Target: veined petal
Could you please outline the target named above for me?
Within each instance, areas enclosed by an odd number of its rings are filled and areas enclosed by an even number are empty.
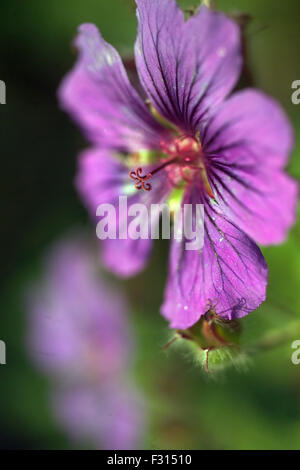
[[[279,106],[274,100],[255,90],[247,90],[235,94],[220,106],[215,115],[208,122],[202,133],[202,144],[207,155],[211,179],[219,205],[227,216],[258,243],[267,244],[283,242],[286,233],[295,221],[298,189],[298,184],[291,178],[285,174],[282,168],[286,163],[293,144],[292,128],[287,118]]]
[[[219,205],[227,216],[255,241],[261,244],[274,244],[283,242],[286,237],[288,231],[295,222],[299,191],[299,184],[280,169],[273,168],[248,170],[233,168],[219,167],[219,169],[214,169],[214,187],[217,201]]]
[[[236,164],[261,167],[266,166],[281,168],[286,165],[291,150],[293,146],[293,132],[290,122],[278,103],[273,99],[258,90],[247,89],[236,93],[220,105],[203,130],[200,137],[206,153],[218,156],[231,165]]]
[[[196,323],[203,314],[212,306],[217,314],[226,319],[231,319],[243,317],[259,306],[265,299],[267,280],[267,267],[262,254],[256,244],[223,214],[212,207],[204,200],[205,206],[204,231],[204,244],[201,250],[187,251],[184,247],[185,240],[180,242],[173,240],[170,258],[170,271],[162,310],[162,314],[169,320],[172,328],[186,329]],[[185,196],[184,203],[201,203],[199,196],[199,189],[195,186]]]
[[[162,127],[152,117],[144,103],[130,83],[126,72],[119,55],[113,47],[104,41],[97,28],[92,24],[82,24],[79,29],[79,33],[74,44],[79,50],[79,57],[76,65],[63,81],[59,91],[59,97],[62,107],[72,115],[84,129],[88,139],[95,143],[106,147],[127,150],[139,150],[143,148],[156,148],[159,144],[160,137],[163,131]]]
[[[162,171],[151,180],[152,190],[148,192],[139,191],[134,188],[134,183],[129,176],[129,168],[115,155],[107,151],[96,149],[90,149],[82,153],[79,160],[79,169],[76,181],[77,188],[84,202],[94,219],[96,219],[96,208],[103,203],[110,203],[115,207],[117,227],[124,226],[131,220],[126,211],[119,211],[119,196],[127,196],[127,208],[137,203],[143,204],[150,214],[150,205],[164,203],[172,188],[166,173]],[[135,240],[130,238],[127,231],[127,239],[107,239],[102,241],[102,258],[107,267],[116,274],[122,277],[127,277],[136,274],[143,269],[150,255],[152,246],[152,238],[144,239],[140,238]],[[145,175],[150,171],[150,167],[144,166]]]
[[[178,7],[175,0],[137,0],[138,33],[135,50],[137,66],[141,81],[155,108],[167,119],[185,131],[195,133],[199,128],[211,107],[216,106],[231,91],[237,80],[241,66],[240,40],[239,29],[235,23],[223,14],[215,12],[202,5],[197,14],[185,22],[183,13]]]

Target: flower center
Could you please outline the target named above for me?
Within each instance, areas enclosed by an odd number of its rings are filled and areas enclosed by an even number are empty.
[[[200,142],[195,138],[188,136],[181,136],[170,143],[166,142],[161,142],[161,148],[163,152],[168,157],[161,159],[160,165],[153,169],[148,174],[143,174],[143,170],[140,166],[134,171],[130,171],[129,175],[136,183],[134,188],[149,191],[153,188],[149,181],[153,176],[162,170],[165,169],[173,186],[179,186],[181,182],[189,182],[193,181],[196,174],[201,178],[204,188],[210,197],[214,198],[211,188],[209,184],[204,161],[204,156]]]
[[[202,148],[200,143],[195,139],[191,137],[180,137],[170,144],[165,144],[167,143],[162,142],[162,147],[163,151],[169,155],[178,157],[178,164],[183,165],[189,165],[198,164],[201,160],[202,152]]]

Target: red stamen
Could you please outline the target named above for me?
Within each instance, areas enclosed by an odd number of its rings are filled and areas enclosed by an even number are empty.
[[[177,156],[174,157],[166,161],[158,167],[153,170],[150,174],[153,175],[161,170],[167,166],[176,162],[178,158]]]

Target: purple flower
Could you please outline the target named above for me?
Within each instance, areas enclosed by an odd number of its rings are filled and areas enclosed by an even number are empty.
[[[95,448],[99,448],[123,450],[136,448],[143,428],[140,397],[135,389],[123,380],[109,381],[98,387],[92,387],[82,386],[63,388],[57,392],[54,401],[54,408],[57,419],[73,439],[80,441],[86,440],[91,442]]]
[[[117,203],[119,195],[130,195],[129,202],[144,202],[147,206],[159,202],[170,202],[178,187],[183,193],[182,203],[205,204],[205,236],[203,249],[199,251],[184,251],[184,242],[172,241],[169,276],[162,312],[174,328],[185,329],[196,323],[212,303],[217,314],[228,319],[241,317],[258,307],[265,298],[268,268],[256,243],[271,244],[282,242],[294,221],[297,197],[297,184],[283,171],[293,144],[291,126],[277,102],[257,90],[246,89],[227,98],[238,79],[242,63],[239,27],[226,16],[202,6],[187,22],[174,0],[137,0],[138,33],[135,47],[136,63],[140,80],[151,104],[146,105],[130,83],[118,53],[104,41],[94,25],[82,25],[75,43],[79,51],[79,60],[60,88],[60,99],[63,106],[80,124],[94,147],[81,155],[76,185],[86,205],[94,217],[98,205],[104,202]],[[134,274],[143,269],[151,250],[151,240],[128,240],[107,240],[103,242],[103,258],[107,266],[122,277]]]
[[[42,370],[47,371],[54,383],[54,408],[59,420],[71,436],[91,442],[97,447],[112,448],[132,448],[137,446],[142,427],[142,404],[138,393],[128,379],[132,358],[132,336],[125,313],[127,308],[125,299],[108,285],[99,276],[98,267],[95,261],[95,252],[83,237],[73,236],[62,241],[54,247],[46,262],[44,280],[32,289],[29,297],[30,325],[29,349],[32,357]]]

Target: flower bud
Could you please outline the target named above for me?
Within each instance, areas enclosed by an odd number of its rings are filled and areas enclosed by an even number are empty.
[[[185,330],[176,330],[177,334],[176,338],[182,340],[178,343],[184,346],[188,346],[190,352],[192,352],[196,360],[208,373],[224,369],[232,365],[237,367],[241,367],[246,363],[247,357],[245,353],[241,348],[240,343],[241,325],[239,320],[226,320],[217,315],[212,307],[202,316],[198,322],[191,327]]]

